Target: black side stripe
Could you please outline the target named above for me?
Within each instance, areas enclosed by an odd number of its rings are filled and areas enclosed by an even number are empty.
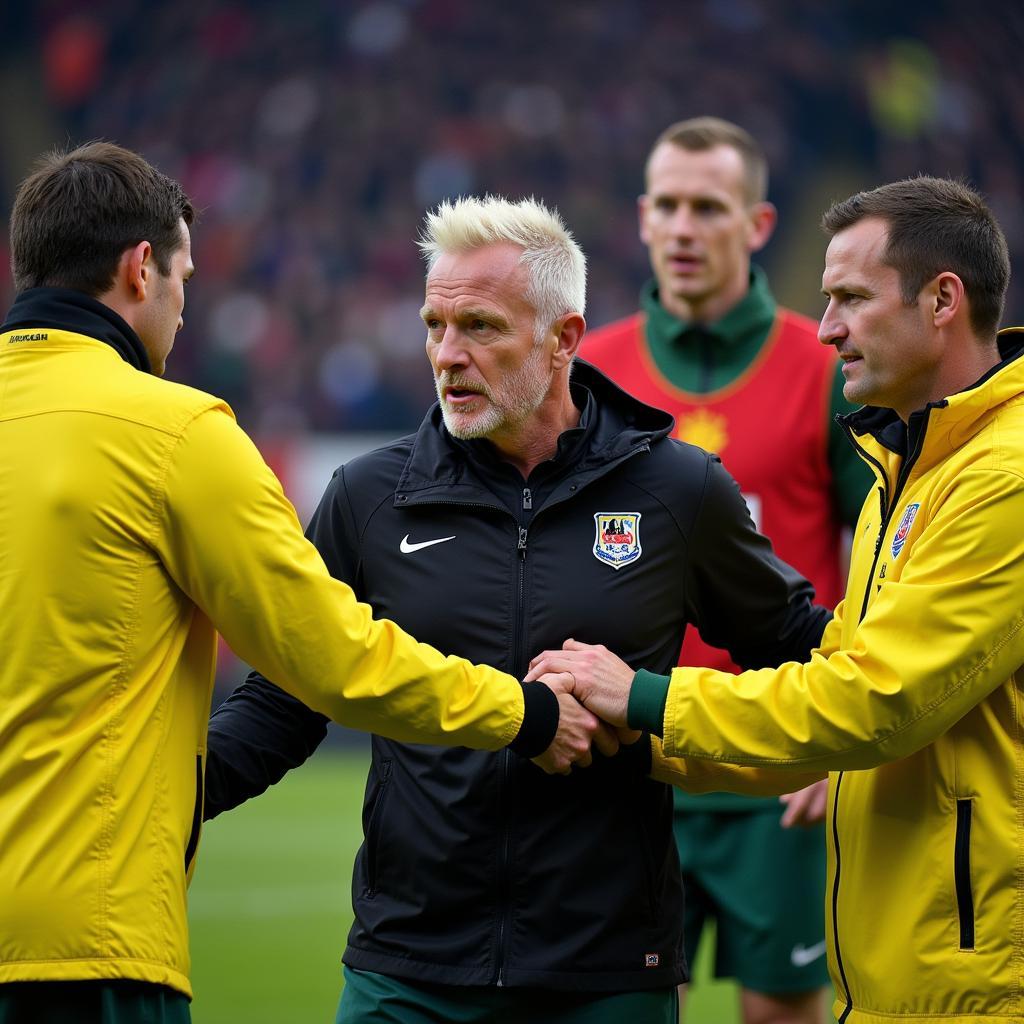
[[[832,895],[833,941],[836,962],[840,976],[846,1001],[846,1005],[838,1020],[838,1024],[844,1024],[853,1008],[852,997],[847,980],[840,950],[838,927],[838,903],[841,863],[837,821],[839,794],[845,772],[838,772],[836,782],[832,818],[832,830],[833,836],[835,871]]]
[[[968,951],[975,949],[975,917],[970,872],[970,842],[972,818],[972,799],[958,799],[954,856],[954,879],[959,921],[959,949]]]

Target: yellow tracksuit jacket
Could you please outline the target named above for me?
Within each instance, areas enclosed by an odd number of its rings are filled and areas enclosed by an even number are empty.
[[[841,1024],[890,1024],[895,1018],[946,1022],[1024,1020],[1024,635],[1024,355],[1009,358],[977,385],[930,408],[918,442],[904,459],[868,432],[855,438],[879,483],[867,498],[855,532],[848,591],[811,662],[731,676],[706,670],[682,668],[673,672],[664,719],[664,753],[655,742],[655,775],[689,788],[783,793],[829,771],[827,920],[830,967],[837,994],[835,1012]],[[1024,330],[1001,333],[1003,346],[1022,344]]]
[[[330,577],[314,547],[307,542],[278,482],[224,404],[204,393],[139,372],[107,344],[81,334],[46,327],[0,333],[0,981],[128,978],[167,985],[190,995],[185,893],[201,822],[202,766],[215,660],[216,626],[239,655],[310,705],[344,724],[401,740],[497,749],[516,737],[523,715],[522,687],[509,675],[438,654],[386,621],[375,621],[347,586]]]

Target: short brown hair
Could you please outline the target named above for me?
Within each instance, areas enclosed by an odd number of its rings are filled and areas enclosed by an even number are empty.
[[[180,185],[160,172],[137,154],[109,142],[92,142],[67,152],[57,151],[44,155],[18,189],[10,220],[12,274],[17,291],[43,286],[72,288],[95,297],[110,289],[121,253],[142,241],[150,242],[159,273],[168,275],[172,255],[181,246],[180,219],[191,225],[196,217],[193,206]]]
[[[822,217],[822,228],[831,236],[869,217],[885,220],[888,230],[883,261],[899,272],[902,298],[908,304],[913,303],[926,283],[944,271],[951,271],[961,278],[968,298],[970,322],[973,332],[983,339],[992,336],[998,329],[1010,276],[1008,247],[1000,226],[980,195],[961,181],[921,176],[883,185],[833,204]]]
[[[651,153],[664,142],[692,152],[705,151],[720,145],[729,146],[738,152],[743,161],[747,198],[750,205],[767,199],[768,183],[768,164],[763,150],[751,134],[736,124],[716,117],[705,116],[676,122],[663,131],[652,146]]]

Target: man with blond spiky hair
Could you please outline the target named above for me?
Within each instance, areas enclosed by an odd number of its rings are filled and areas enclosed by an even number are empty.
[[[713,456],[669,439],[671,418],[631,398],[575,355],[585,329],[585,260],[559,216],[536,201],[485,197],[445,203],[427,217],[421,244],[428,266],[422,317],[438,398],[417,433],[355,460],[336,471],[309,529],[329,568],[381,614],[450,650],[523,673],[533,653],[567,634],[601,641],[668,672],[688,622],[697,622],[746,665],[772,665],[807,654],[819,639],[829,613],[812,605],[810,585],[777,559],[753,527],[736,485]],[[670,790],[650,777],[650,744],[619,745],[613,732],[598,732],[592,764],[584,771],[549,777],[517,757],[400,743],[375,735],[353,886],[354,923],[344,957],[346,983],[337,1019],[342,1022],[622,1022],[675,1023],[677,984],[686,978],[681,931],[682,895],[672,834]],[[212,720],[206,812],[213,815],[262,790],[310,754],[324,734],[324,719],[255,675],[223,705]]]

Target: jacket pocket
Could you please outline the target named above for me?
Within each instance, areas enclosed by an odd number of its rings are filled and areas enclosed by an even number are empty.
[[[196,754],[196,774],[194,808],[190,831],[185,849],[184,860],[185,870],[187,874],[195,857],[197,849],[202,820],[203,798],[203,773],[202,754]]]
[[[973,895],[971,885],[970,858],[970,846],[972,815],[972,799],[957,799],[956,833],[954,853],[954,880],[959,922],[959,949],[972,951],[975,947],[975,925]]]
[[[366,826],[365,847],[366,887],[363,895],[370,900],[375,897],[377,890],[377,882],[378,852],[382,820],[384,808],[390,789],[393,759],[384,759],[381,763],[381,779],[378,792]]]

